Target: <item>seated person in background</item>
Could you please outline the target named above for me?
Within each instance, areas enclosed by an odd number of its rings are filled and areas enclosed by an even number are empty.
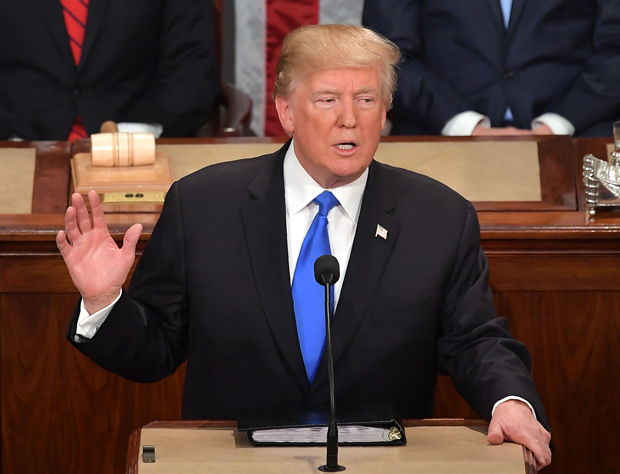
[[[66,230],[58,232],[57,243],[81,297],[66,335],[75,347],[106,369],[131,380],[146,382],[163,379],[188,360],[182,412],[189,419],[232,419],[243,409],[326,405],[329,399],[326,366],[323,288],[315,283],[310,246],[318,245],[318,238],[340,262],[342,277],[334,287],[336,309],[332,326],[337,402],[348,404],[391,403],[403,418],[432,417],[437,373],[448,373],[463,396],[480,415],[491,421],[488,438],[493,444],[509,439],[529,446],[541,467],[551,461],[544,410],[530,374],[530,357],[526,348],[509,334],[505,320],[497,317],[488,283],[488,265],[480,246],[478,220],[472,205],[450,189],[430,178],[373,161],[396,80],[394,66],[400,56],[396,46],[367,29],[343,25],[312,25],[295,30],[285,40],[279,62],[274,97],[281,124],[292,139],[274,154],[210,166],[178,181],[169,189],[164,209],[136,269],[128,292],[121,288],[132,265],[141,226],[137,223],[127,231],[121,250],[111,239],[96,192],[89,193],[93,224],[80,194],[66,212]]]
[[[99,0],[88,5],[88,0],[48,0],[42,1],[0,3],[0,134],[0,140],[15,138],[30,140],[63,140],[83,137],[98,132],[102,122],[109,121],[154,124],[152,131],[163,131],[162,136],[193,136],[195,131],[211,117],[214,101],[218,93],[219,82],[215,61],[213,6],[211,0],[157,0],[145,2],[128,2],[124,0]]]
[[[363,24],[384,35],[399,46],[405,58],[400,70],[392,115],[394,135],[418,135],[422,134],[467,135],[564,134],[579,136],[610,136],[613,122],[620,119],[620,10],[616,1],[562,0],[365,0]]]

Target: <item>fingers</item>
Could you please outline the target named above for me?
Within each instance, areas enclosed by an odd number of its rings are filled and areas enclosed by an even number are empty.
[[[62,230],[57,233],[56,239],[57,247],[63,257],[64,258],[71,247],[67,239],[66,233]]]
[[[489,426],[488,431],[487,439],[489,443],[493,445],[497,445],[502,444],[504,440],[504,436],[501,427],[498,423],[492,420]]]
[[[504,130],[506,135],[513,135],[517,136],[526,135],[532,135],[532,131],[531,130],[523,129],[518,129],[514,127],[506,127]]]
[[[514,127],[499,127],[487,128],[480,125],[477,125],[472,134],[474,136],[478,135],[485,136],[510,136],[529,135],[533,134],[531,130],[522,129],[518,129]]]
[[[82,234],[91,230],[91,226],[90,217],[82,196],[78,193],[74,193],[72,196],[72,204],[76,211],[77,226]]]
[[[98,193],[92,190],[88,194],[89,204],[90,202],[91,213],[93,221],[93,228],[99,228],[107,230],[107,224],[105,220],[105,216]]]
[[[512,440],[521,444],[530,450],[535,460],[532,464],[537,466],[538,471],[539,470],[551,463],[551,452],[549,446],[551,435],[535,420],[532,425],[525,426],[520,430],[509,436]]]
[[[65,232],[71,242],[76,242],[82,235],[77,222],[77,213],[75,207],[71,206],[67,210],[65,214]]]
[[[537,465],[534,457],[532,453],[529,449],[522,445],[524,461],[526,466],[526,470],[527,474],[533,474],[535,473],[537,469]]]
[[[534,457],[536,462],[537,470],[539,470],[551,463],[551,451],[549,447],[550,437],[549,433],[540,426],[541,431],[540,436],[533,440],[530,446],[528,446],[532,453]]]
[[[131,254],[132,257],[135,256],[135,249],[143,228],[142,224],[136,223],[129,228],[126,232],[123,239],[123,243],[122,252],[125,254]]]

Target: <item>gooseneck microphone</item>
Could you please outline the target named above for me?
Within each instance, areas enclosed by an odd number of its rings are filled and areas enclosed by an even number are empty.
[[[338,261],[333,255],[323,255],[316,260],[314,266],[316,282],[325,287],[325,308],[326,330],[326,346],[328,361],[328,372],[330,407],[330,418],[327,435],[327,452],[326,465],[321,466],[317,469],[324,472],[333,472],[344,471],[346,467],[338,465],[338,435],[335,411],[335,399],[334,378],[333,355],[331,339],[331,322],[332,308],[333,304],[331,294],[331,287],[338,281],[340,274]]]

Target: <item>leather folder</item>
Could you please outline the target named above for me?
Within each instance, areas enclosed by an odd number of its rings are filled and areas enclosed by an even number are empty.
[[[239,432],[247,432],[250,443],[256,446],[325,446],[327,429],[329,422],[329,408],[288,410],[287,409],[247,410],[239,414],[237,423]],[[382,405],[337,406],[336,414],[339,436],[339,445],[348,446],[377,445],[406,445],[405,431],[401,422],[395,415],[390,405]]]

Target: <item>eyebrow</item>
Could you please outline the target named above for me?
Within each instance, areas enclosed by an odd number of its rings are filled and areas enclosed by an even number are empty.
[[[314,97],[322,95],[340,95],[340,92],[336,89],[319,89],[321,90],[314,91],[311,95],[311,97]],[[355,91],[354,94],[356,96],[364,94],[373,94],[380,95],[380,91],[373,87],[365,87]]]

